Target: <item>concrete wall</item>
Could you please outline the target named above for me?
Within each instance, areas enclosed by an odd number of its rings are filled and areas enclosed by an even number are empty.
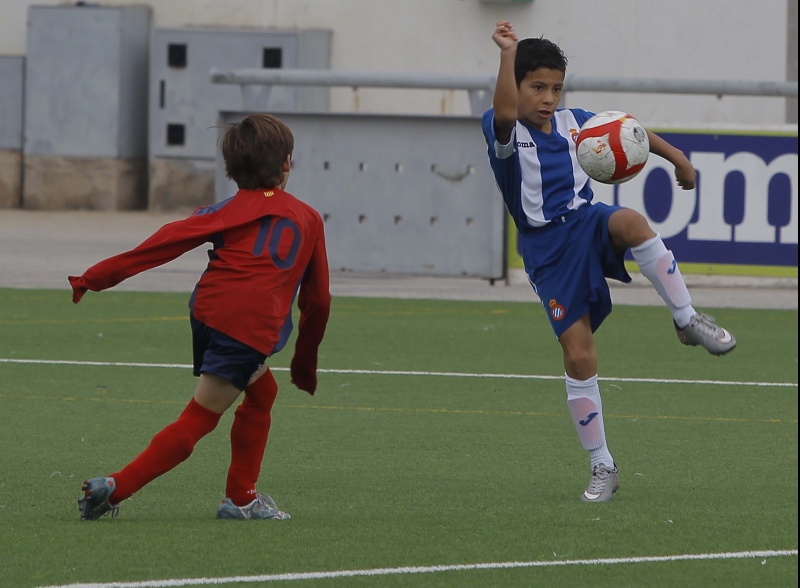
[[[796,78],[796,27],[796,0],[604,0],[537,0],[509,3],[474,0],[228,0],[148,0],[156,27],[215,26],[296,28],[321,28],[333,30],[332,70],[346,70],[461,73],[495,73],[498,53],[490,37],[497,19],[511,19],[521,36],[544,36],[558,42],[570,58],[569,73],[581,76],[637,77],[679,79],[779,81]],[[627,110],[652,125],[742,124],[773,125],[796,121],[796,102],[780,98],[718,97],[596,94],[572,94],[570,104],[597,111],[609,109]],[[334,89],[331,104],[333,111],[429,114],[469,114],[469,106],[465,92],[368,89]],[[27,6],[63,4],[56,0],[3,0],[0,27],[0,55],[25,55]],[[134,2],[106,0],[103,6],[128,5]]]
[[[569,0],[532,0],[528,3],[479,0],[280,0],[155,0],[143,1],[109,0],[99,3],[107,7],[146,5],[152,10],[152,28],[223,27],[291,30],[323,29],[332,31],[330,68],[335,71],[358,71],[494,75],[499,52],[490,37],[497,19],[511,19],[520,36],[545,36],[561,44],[570,61],[569,73],[579,77],[657,78],[661,79],[777,81],[797,80],[797,0],[669,0]],[[0,207],[63,208],[193,208],[213,200],[213,162],[149,160],[147,170],[138,162],[112,160],[100,170],[98,161],[39,161],[32,152],[26,161],[14,148],[0,145]],[[627,110],[651,128],[778,128],[797,121],[797,99],[778,98],[567,92],[564,106],[582,106],[591,110]],[[470,115],[469,100],[466,91],[331,88],[329,108],[333,113],[367,113],[422,115]],[[30,57],[28,36],[29,7],[72,5],[58,0],[2,0],[0,15],[0,58]],[[197,122],[205,129],[217,124],[215,119]],[[107,178],[113,188],[98,196],[107,185],[95,179]],[[26,112],[31,110],[35,99],[28,95]],[[94,185],[92,193],[78,189],[83,185]],[[76,187],[67,194],[60,187],[67,185]],[[154,191],[165,195],[152,199]],[[20,189],[30,196],[22,199]]]

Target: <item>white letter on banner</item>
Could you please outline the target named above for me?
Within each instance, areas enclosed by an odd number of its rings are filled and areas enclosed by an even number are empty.
[[[791,192],[790,201],[790,215],[787,224],[782,226],[779,230],[779,242],[786,244],[798,244],[798,155],[789,153],[778,157],[767,166],[767,185],[775,175],[784,174],[788,177]]]
[[[741,224],[734,227],[735,242],[766,243],[776,243],[776,227],[768,223],[768,186],[773,177],[778,174],[784,174],[788,177],[791,187],[790,216],[788,224],[780,228],[780,243],[797,244],[798,217],[797,154],[787,154],[780,156],[767,165],[762,158],[752,153],[738,152],[725,159],[723,154],[692,153],[692,163],[702,174],[700,190],[700,215],[697,223],[690,225],[688,235],[690,239],[729,240],[714,237],[721,233],[724,222],[724,184],[728,173],[739,172],[744,176],[744,216]]]
[[[725,176],[724,167],[725,155],[717,153],[692,152],[691,157],[691,163],[698,172],[699,182],[697,193],[699,194],[698,203],[699,214],[697,222],[689,225],[687,234],[688,240],[727,241],[732,241],[732,231],[730,227],[724,220],[724,186]]]
[[[694,191],[679,190],[677,197],[670,181],[669,188],[664,194],[665,198],[670,198],[671,203],[668,215],[663,221],[659,223],[652,220],[647,213],[644,200],[644,188],[647,177],[655,169],[659,168],[664,170],[669,178],[674,177],[674,167],[663,159],[659,159],[659,162],[648,166],[645,173],[640,174],[626,183],[618,185],[618,199],[619,205],[636,210],[646,217],[654,230],[660,234],[662,238],[666,239],[681,233],[690,222],[695,210],[696,198]],[[667,165],[661,165],[660,161],[664,161]]]
[[[776,171],[789,174],[788,169],[774,169],[777,167],[782,168],[781,161],[785,162],[788,156],[779,157],[768,165],[757,155],[745,152],[741,152],[733,155],[726,161],[732,168],[742,172],[745,179],[745,194],[744,217],[742,223],[734,229],[735,242],[775,242],[775,227],[769,224],[768,215],[768,186]],[[796,179],[797,159],[794,155],[794,175]]]

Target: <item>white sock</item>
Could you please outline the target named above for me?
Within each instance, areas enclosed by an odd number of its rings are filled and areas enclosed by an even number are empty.
[[[584,449],[589,451],[592,469],[602,463],[610,467],[614,467],[614,461],[607,447],[603,420],[602,405],[598,383],[598,376],[596,375],[585,381],[574,379],[565,374],[568,406],[580,441]]]
[[[642,274],[650,281],[669,308],[674,320],[680,328],[685,327],[696,312],[691,303],[691,296],[671,251],[667,250],[660,236],[658,235],[631,249],[634,259],[637,263]]]

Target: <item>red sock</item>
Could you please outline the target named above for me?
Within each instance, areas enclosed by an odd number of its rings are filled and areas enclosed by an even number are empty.
[[[261,377],[245,389],[245,398],[236,410],[231,432],[231,461],[226,484],[226,495],[236,506],[243,506],[255,500],[256,487],[267,442],[271,421],[271,410],[278,392],[277,384],[271,372],[267,370]]]
[[[222,415],[206,409],[192,399],[176,421],[167,426],[154,436],[147,448],[119,472],[110,475],[115,478],[117,486],[113,494],[113,499],[116,504],[129,497],[154,479],[171,470],[190,456],[197,442],[216,427]]]

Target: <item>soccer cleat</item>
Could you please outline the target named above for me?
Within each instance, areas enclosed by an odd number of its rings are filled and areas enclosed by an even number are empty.
[[[732,334],[725,329],[717,325],[714,318],[706,314],[696,313],[685,327],[681,328],[673,321],[679,340],[685,345],[695,346],[700,345],[710,353],[718,356],[729,352],[735,348],[736,341]]]
[[[289,514],[279,510],[273,499],[269,495],[257,493],[256,499],[247,505],[242,507],[237,507],[228,497],[224,498],[218,507],[216,515],[216,519],[227,520],[242,520],[259,519],[288,520],[292,518]]]
[[[84,496],[78,500],[78,506],[81,513],[81,520],[96,520],[101,517],[110,514],[112,518],[116,518],[118,514],[119,506],[111,503],[110,497],[116,487],[116,483],[114,477],[99,477],[84,481],[82,488],[84,492]]]
[[[582,502],[610,502],[614,493],[619,489],[619,481],[618,470],[616,466],[609,468],[604,464],[600,464],[593,469],[591,478],[588,486],[581,498]]]

